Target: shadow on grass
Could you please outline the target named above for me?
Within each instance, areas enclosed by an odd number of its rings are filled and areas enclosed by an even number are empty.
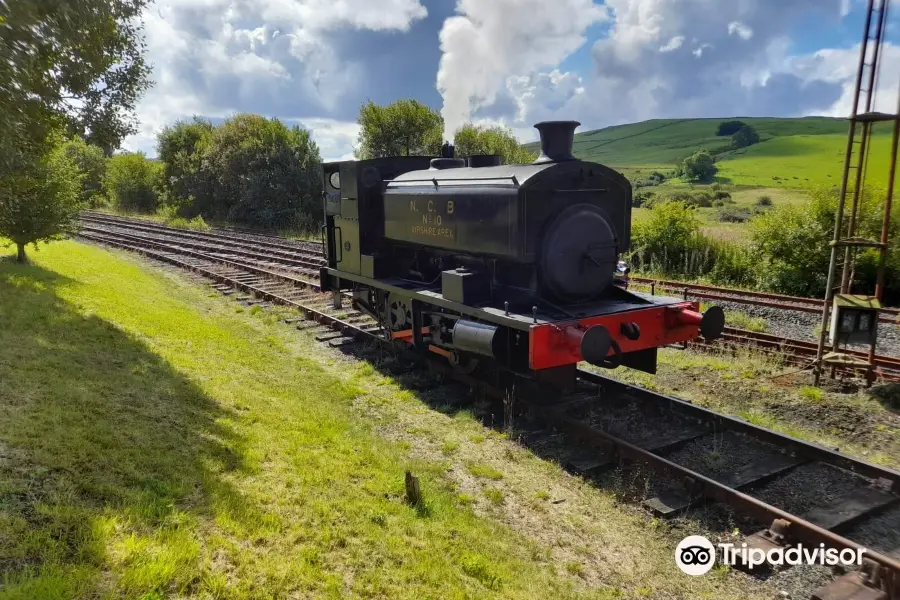
[[[249,510],[241,497],[218,475],[245,468],[241,461],[243,440],[229,427],[230,415],[138,340],[96,316],[84,316],[55,292],[68,282],[64,277],[37,267],[0,263],[0,573],[0,597],[100,597],[113,588],[131,597],[165,589],[189,590],[198,580],[197,566],[200,549],[192,528],[207,515]]]

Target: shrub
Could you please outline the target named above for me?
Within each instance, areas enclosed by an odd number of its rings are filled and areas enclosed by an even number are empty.
[[[760,139],[759,135],[752,127],[744,126],[732,135],[731,148],[736,149],[747,147],[751,145],[759,143]]]
[[[204,169],[208,169],[214,182],[216,211],[205,216],[256,226],[271,228],[293,226],[298,217],[311,216],[314,223],[319,224],[322,218],[321,186],[319,171],[320,158],[318,148],[308,132],[296,126],[289,128],[277,119],[267,119],[258,115],[241,114],[230,119],[215,129],[204,153]]]
[[[719,210],[716,216],[717,220],[723,222],[742,223],[750,220],[753,215],[750,210],[744,207],[726,207]]]
[[[733,201],[730,193],[720,189],[714,190],[714,198],[723,202],[732,203]]]
[[[191,219],[187,219],[183,217],[177,217],[166,222],[166,224],[172,227],[183,229],[201,231],[209,231],[211,228],[204,220],[202,216],[198,216]]]
[[[762,195],[757,199],[756,206],[761,207],[771,207],[773,204],[772,199],[767,195]]]
[[[0,246],[6,246],[4,237],[17,246],[17,262],[26,262],[26,246],[31,243],[37,249],[37,243],[53,241],[76,230],[75,219],[81,207],[82,175],[75,160],[61,146],[56,146],[45,155],[32,157],[13,172],[0,172]]]
[[[94,208],[103,207],[107,203],[102,190],[103,179],[106,172],[107,160],[102,149],[96,146],[88,144],[81,137],[76,137],[63,143],[62,149],[69,158],[73,160],[83,175],[80,196],[80,202],[84,205]]]
[[[656,196],[654,192],[647,190],[639,190],[633,194],[632,203],[632,207],[637,208],[644,207],[648,208],[652,206],[653,200]]]
[[[709,181],[715,176],[717,169],[714,163],[714,159],[710,153],[705,150],[700,150],[684,160],[681,165],[681,172],[683,177],[691,181]]]
[[[114,156],[108,160],[106,173],[103,182],[104,191],[114,206],[120,210],[150,213],[156,211],[159,205],[158,191],[161,183],[162,163],[148,159],[143,153],[128,153]]]
[[[762,287],[783,293],[798,295],[819,296],[823,294],[830,255],[828,243],[832,236],[836,202],[831,194],[815,192],[808,202],[802,205],[782,205],[760,215],[751,222],[751,239],[752,251],[759,264],[758,281]]]
[[[633,229],[631,261],[637,271],[692,277],[706,277],[716,283],[727,283],[737,285],[749,285],[753,278],[753,262],[745,246],[728,241],[712,238],[703,234],[700,229],[700,222],[691,207],[682,202],[673,201],[663,203],[655,210],[651,219],[635,224]]]
[[[741,128],[746,127],[746,124],[738,120],[732,120],[720,123],[717,130],[717,136],[730,136],[738,132]]]

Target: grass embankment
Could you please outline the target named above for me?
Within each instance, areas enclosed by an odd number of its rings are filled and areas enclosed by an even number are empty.
[[[647,525],[648,519],[636,511],[616,507],[614,494],[587,486],[469,419],[428,409],[417,395],[374,373],[370,365],[331,359],[308,332],[297,332],[263,310],[246,310],[177,274],[146,266],[136,258],[68,241],[32,253],[35,265],[23,266],[0,260],[0,568],[0,598],[285,598],[336,597],[403,598],[762,598],[723,574],[694,579],[676,570],[671,553],[677,540]],[[416,511],[403,502],[403,473],[407,467],[420,476],[426,504]]]

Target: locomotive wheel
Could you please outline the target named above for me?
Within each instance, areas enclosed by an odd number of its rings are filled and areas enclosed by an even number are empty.
[[[467,375],[475,371],[479,364],[478,359],[470,356],[463,356],[456,352],[452,352],[449,360],[454,370]]]

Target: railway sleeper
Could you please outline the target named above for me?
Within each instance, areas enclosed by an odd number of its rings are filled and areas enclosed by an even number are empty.
[[[900,596],[900,576],[875,562],[865,558],[860,570],[848,573],[814,591],[811,600],[897,600]]]

